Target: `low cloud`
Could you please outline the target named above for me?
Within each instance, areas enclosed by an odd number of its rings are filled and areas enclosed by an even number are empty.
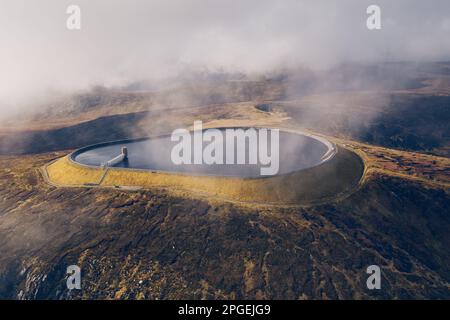
[[[0,5],[0,102],[2,117],[16,110],[23,105],[35,105],[56,93],[86,89],[94,85],[119,86],[143,80],[162,81],[190,72],[237,72],[247,74],[263,74],[277,70],[305,66],[312,69],[325,69],[346,61],[360,62],[393,61],[425,61],[448,60],[450,56],[450,43],[447,39],[450,31],[450,1],[436,0],[432,4],[417,0],[381,1],[363,1],[359,0],[318,2],[310,0],[298,1],[249,0],[237,2],[230,1],[180,0],[127,1],[111,0],[43,0],[39,1],[3,0]],[[382,9],[382,30],[370,31],[366,28],[366,7],[376,2]],[[66,30],[66,8],[71,4],[80,5],[82,14],[82,29],[78,31]]]

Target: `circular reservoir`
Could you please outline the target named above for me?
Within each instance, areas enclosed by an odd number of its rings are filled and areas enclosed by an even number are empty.
[[[279,154],[276,175],[261,175],[261,169],[268,167],[268,162],[261,163],[259,154],[257,164],[183,164],[177,165],[172,162],[171,151],[181,142],[172,140],[170,135],[151,138],[107,142],[85,147],[50,163],[43,168],[44,177],[55,186],[94,187],[107,187],[127,190],[161,188],[183,196],[215,197],[219,199],[243,202],[283,205],[289,204],[298,205],[309,205],[323,203],[348,196],[362,184],[365,171],[364,160],[348,146],[336,145],[321,137],[296,130],[283,129],[279,131]],[[238,144],[234,144],[234,154],[245,154],[248,163],[250,152],[260,142],[253,139],[253,143],[242,143],[238,151]],[[124,162],[111,161],[118,164],[108,170],[103,169],[102,164],[113,159],[123,160],[121,147],[127,147],[128,159]],[[207,135],[205,131],[185,132],[185,137],[191,141],[196,134],[203,132],[203,136]],[[199,143],[197,147],[205,151],[211,142]],[[226,128],[221,128],[214,133],[226,137]],[[269,154],[269,158],[274,166],[277,159]],[[268,151],[272,146],[272,142],[269,138]],[[244,130],[250,128],[238,128]]]
[[[194,164],[194,133],[190,131],[191,164],[174,164],[171,156],[173,148],[181,142],[172,140],[170,135],[134,140],[126,140],[103,143],[82,148],[71,154],[70,159],[80,164],[93,167],[97,167],[119,155],[122,147],[126,147],[128,151],[128,158],[112,167],[123,168],[201,175],[229,177],[240,177],[251,178],[262,177],[260,168],[278,167],[277,175],[285,174],[314,167],[326,162],[334,156],[337,150],[334,144],[320,137],[304,133],[295,133],[279,130],[278,149],[275,143],[277,139],[271,140],[271,129],[267,129],[268,133],[268,139],[267,152],[261,152],[270,158],[270,162],[261,163],[259,134],[255,140],[246,139],[244,144],[239,145],[237,139],[227,140],[226,130],[254,130],[258,133],[260,128],[218,128],[223,137],[223,147],[216,146],[216,150],[222,149],[223,164]],[[226,164],[227,143],[233,146],[235,158],[232,164]],[[237,164],[237,155],[245,152],[245,164]],[[279,149],[279,156],[271,155],[271,148],[273,144],[274,150]],[[200,144],[203,151],[211,142],[202,141]],[[255,164],[249,164],[252,153],[257,159]]]

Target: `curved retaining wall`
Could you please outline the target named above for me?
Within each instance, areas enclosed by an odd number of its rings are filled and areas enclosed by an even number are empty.
[[[266,177],[247,178],[214,176],[200,176],[181,173],[110,167],[106,171],[100,168],[77,163],[73,159],[77,154],[95,147],[146,139],[147,138],[106,142],[89,146],[77,150],[71,154],[47,166],[46,170],[50,181],[58,185],[71,186],[96,186],[101,182],[100,186],[105,187],[128,188],[132,187],[141,188],[150,188],[157,187],[175,189],[237,201],[277,204],[308,204],[327,201],[356,189],[360,182],[364,171],[364,163],[358,155],[342,146],[338,146],[328,142],[333,148],[333,154],[326,155],[327,159],[318,166],[286,174]]]

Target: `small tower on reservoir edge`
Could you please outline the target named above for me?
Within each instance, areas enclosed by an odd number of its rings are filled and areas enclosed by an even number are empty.
[[[121,149],[122,154],[124,155],[124,159],[127,159],[128,155],[128,152],[127,147],[123,146]]]

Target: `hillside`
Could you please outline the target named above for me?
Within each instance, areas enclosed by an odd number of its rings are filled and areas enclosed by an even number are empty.
[[[234,298],[257,299],[450,299],[450,231],[449,84],[449,62],[423,65],[390,64],[379,67],[345,67],[323,74],[312,74],[302,69],[258,79],[228,78],[152,91],[143,84],[119,89],[97,88],[68,97],[60,97],[32,116],[4,124],[0,135],[0,299],[129,299]],[[143,183],[140,190],[122,190],[114,187],[114,177],[99,188],[83,184],[100,179],[101,173],[81,171],[65,166],[64,157],[76,148],[97,142],[170,133],[173,129],[191,126],[194,120],[203,120],[204,127],[239,126],[264,126],[313,131],[322,134],[349,152],[353,160],[362,158],[349,166],[365,175],[353,175],[351,181],[359,184],[347,192],[313,202],[299,196],[295,202],[269,201],[255,189],[253,194],[230,184],[218,183],[228,197],[213,192],[208,184],[201,185],[205,192],[191,191],[188,180],[183,188],[151,184],[146,177],[134,177]],[[83,271],[82,291],[66,290],[66,266],[78,264]],[[382,290],[366,290],[366,267],[374,263],[382,268]],[[289,197],[301,183],[294,179],[280,189],[282,197]],[[51,185],[41,173],[44,166],[50,167],[59,183]],[[310,192],[340,188],[323,180],[321,187],[309,186]]]
[[[371,175],[362,188],[346,199],[324,205],[308,207],[282,207],[248,206],[207,198],[177,195],[169,190],[125,191],[106,189],[55,188],[45,183],[37,169],[64,152],[35,156],[1,157],[0,192],[3,202],[0,214],[0,244],[3,253],[0,259],[0,296],[4,298],[145,298],[149,299],[186,298],[400,298],[450,298],[450,256],[448,252],[450,220],[448,214],[450,194],[442,188],[433,188],[412,180],[377,174]],[[84,271],[83,290],[71,297],[65,289],[65,266],[78,263]],[[365,289],[365,266],[378,263],[383,269],[383,289],[378,294]]]

